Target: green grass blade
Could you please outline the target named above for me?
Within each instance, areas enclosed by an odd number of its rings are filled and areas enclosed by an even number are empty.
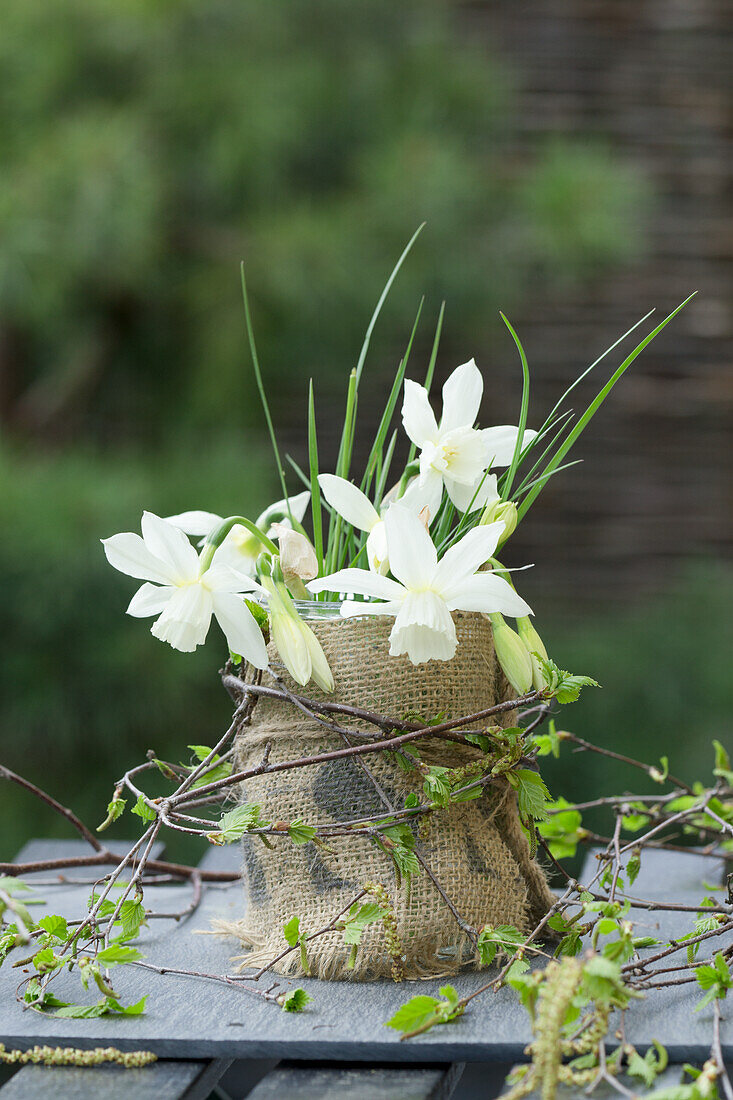
[[[509,500],[514,480],[519,463],[527,420],[529,403],[530,374],[526,355],[520,340],[512,325],[504,314],[500,312],[501,317],[512,337],[519,353],[522,369],[523,383],[518,434],[510,468],[505,478],[502,493],[503,499]]]
[[[351,447],[353,447],[353,425],[349,412],[354,406],[358,392],[358,388],[371,339],[375,326],[384,304],[398,273],[425,224],[423,222],[415,232],[406,246],[393,269],[376,305],[368,325],[355,370],[351,373],[355,378],[353,394],[351,376],[347,396],[347,406],[339,449],[339,460],[336,472],[341,476],[348,477],[348,470],[350,465],[350,448],[348,440],[351,435]],[[331,531],[329,527],[329,552],[331,548]],[[346,472],[341,474],[339,467],[344,468]]]
[[[425,378],[424,387],[429,395],[433,379],[443,324],[445,308],[445,300],[441,305],[432,347],[431,354]],[[416,452],[416,446],[412,442],[408,454],[407,465],[414,460]]]
[[[246,283],[244,261],[240,266],[243,297],[246,325],[253,367],[275,459],[284,499],[290,515],[289,500],[284,471],[277,443],[269,407],[264,387],[254,335]]]
[[[561,471],[563,471],[583,462],[583,459],[577,459],[556,467],[548,472],[546,472],[529,482],[526,487],[525,492],[529,490],[536,485],[544,485],[548,479],[554,476]]]
[[[550,461],[544,472],[548,473],[557,468],[618,381],[638,356],[658,334],[689,302],[695,295],[696,291],[686,299],[648,334],[625,359],[588,407]],[[521,520],[541,490],[543,484],[536,484],[525,496],[518,510],[518,518]]]
[[[559,410],[568,396],[602,360],[636,329],[656,311],[652,309],[623,334],[611,345],[593,362],[581,373],[565,391],[549,414],[545,423],[538,434],[541,435],[545,427],[548,426],[554,416]]]
[[[308,476],[290,454],[286,452],[285,456],[286,460],[290,465],[306,489],[311,490],[311,484],[310,479]]]
[[[357,398],[357,387],[356,370],[351,370],[347,394],[347,401],[344,422],[336,466],[336,475],[347,479],[350,466],[351,450],[353,446]]]
[[[572,423],[572,412],[570,410],[558,417],[552,422],[556,429],[550,441],[537,459],[523,477],[521,483],[515,488],[513,493],[515,500],[526,490],[527,484],[532,478],[565,432],[569,430]],[[524,458],[528,457],[530,449],[528,447],[520,464],[520,469],[524,462]],[[499,486],[503,484],[500,477]],[[558,421],[562,421],[558,427]]]
[[[362,491],[367,492],[376,468],[378,461],[381,457],[385,439],[393,416],[416,333],[424,303],[422,297],[404,355],[399,365],[367,462],[364,476],[361,485]],[[378,501],[374,504],[378,508]]]
[[[415,232],[406,246],[396,264],[384,288],[373,313],[367,329],[356,367],[357,387],[360,380],[374,327],[394,281],[403,263],[425,225],[424,221]]]
[[[323,534],[320,489],[318,478],[319,469],[318,460],[317,430],[315,416],[313,381],[311,377],[309,384],[308,407],[308,430],[309,464],[311,491],[311,505],[314,541],[314,547],[318,563],[319,576],[323,574]]]
[[[398,434],[396,428],[391,436],[378,478],[375,490],[375,507],[378,511],[384,494],[386,483],[391,465]]]

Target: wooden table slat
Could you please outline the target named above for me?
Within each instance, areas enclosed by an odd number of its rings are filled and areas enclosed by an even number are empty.
[[[209,1062],[201,1060],[189,1061],[162,1060],[138,1069],[129,1069],[115,1064],[90,1067],[48,1067],[41,1065],[25,1065],[0,1090],[0,1100],[37,1100],[42,1096],[52,1097],[56,1100],[164,1100],[205,1100],[231,1064],[231,1060],[216,1060]]]
[[[397,1067],[393,1065],[366,1066],[350,1064],[340,1065],[284,1062],[268,1074],[249,1095],[248,1100],[281,1100],[285,1097],[296,1097],[300,1100],[373,1100],[450,1100],[460,1080],[464,1067],[462,1063],[435,1066]]]

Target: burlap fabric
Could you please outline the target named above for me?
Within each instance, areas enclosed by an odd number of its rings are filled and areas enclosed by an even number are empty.
[[[451,973],[474,960],[469,941],[426,871],[397,886],[392,860],[365,837],[329,838],[327,851],[310,843],[297,847],[285,836],[270,849],[254,837],[244,837],[245,917],[235,928],[246,950],[243,967],[262,966],[285,948],[282,926],[296,914],[307,934],[323,927],[371,880],[384,884],[394,905],[406,976],[414,978]],[[393,620],[381,617],[311,621],[336,679],[333,699],[383,714],[459,717],[480,711],[511,695],[495,656],[490,624],[479,613],[454,613],[459,643],[455,658],[449,662],[434,661],[415,667],[404,657],[389,657],[388,637]],[[519,823],[514,792],[504,785],[487,789],[481,798],[442,810],[426,821],[416,847],[463,920],[473,927],[507,924],[529,931],[554,901],[539,867],[531,860],[527,841]],[[289,822],[299,818],[308,824],[342,821],[385,812],[385,800],[400,809],[409,790],[422,791],[422,777],[404,772],[383,752],[252,778],[242,785],[241,800],[260,804],[265,819]],[[237,767],[244,770],[259,763],[269,742],[272,763],[345,747],[343,738],[309,719],[287,702],[261,697],[236,743]],[[328,932],[308,945],[310,973],[321,978],[369,980],[389,976],[392,965],[380,924],[366,927],[353,970],[346,968],[349,952],[340,932]],[[454,768],[480,756],[479,751],[436,738],[418,741],[424,761]],[[299,973],[300,959],[296,950],[274,967],[280,973]],[[295,690],[276,653],[271,646],[272,668]]]

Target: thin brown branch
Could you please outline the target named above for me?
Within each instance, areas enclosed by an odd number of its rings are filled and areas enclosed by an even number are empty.
[[[43,802],[68,821],[72,826],[95,851],[99,852],[103,851],[103,845],[87,826],[82,822],[74,812],[60,803],[53,797],[30,781],[22,777],[4,765],[0,764],[0,777],[16,784],[28,791]]]

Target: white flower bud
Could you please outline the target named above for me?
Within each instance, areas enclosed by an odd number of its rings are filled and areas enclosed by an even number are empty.
[[[313,632],[299,615],[283,583],[277,584],[271,577],[263,576],[262,583],[268,593],[271,635],[283,662],[295,681],[304,687],[312,678],[325,693],[331,693],[334,689],[333,676],[321,646]]]
[[[513,688],[520,694],[524,694],[531,689],[533,682],[533,667],[529,652],[518,634],[510,628],[501,614],[493,613],[488,616],[491,621],[496,655],[502,669]]]
[[[306,581],[314,579],[318,574],[318,561],[313,547],[309,540],[301,533],[281,523],[274,523],[271,528],[272,534],[278,539],[281,566],[285,577],[296,576]]]

